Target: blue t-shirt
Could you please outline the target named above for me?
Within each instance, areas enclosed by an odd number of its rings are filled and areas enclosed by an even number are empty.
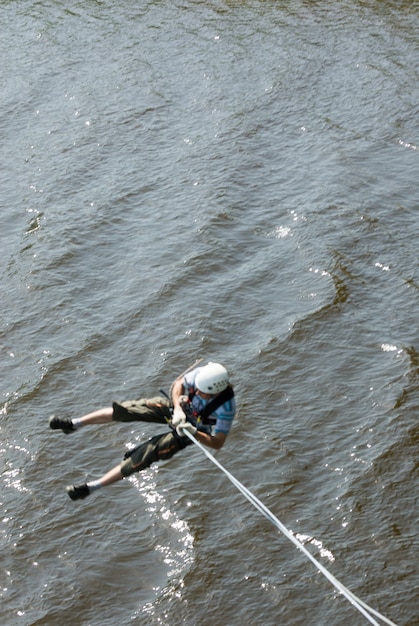
[[[236,411],[236,405],[234,397],[233,397],[215,410],[210,417],[216,418],[216,422],[211,431],[215,434],[221,432],[228,436]],[[195,394],[194,394],[191,402],[188,406],[182,407],[187,415],[189,421],[196,424],[196,418],[194,418],[193,413],[199,413],[206,405],[211,400],[206,400]],[[196,392],[195,380],[198,373],[203,367],[198,367],[185,375],[183,384],[184,384],[186,394],[190,393],[191,390]]]

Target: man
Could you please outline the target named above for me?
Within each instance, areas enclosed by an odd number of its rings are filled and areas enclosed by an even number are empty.
[[[213,449],[221,449],[230,430],[236,409],[233,388],[229,382],[228,371],[220,364],[211,362],[204,366],[197,367],[176,379],[172,386],[171,393],[172,406],[169,399],[162,396],[119,403],[114,402],[112,406],[103,408],[74,419],[51,416],[49,420],[50,429],[59,429],[68,434],[86,425],[107,423],[112,421],[127,422],[138,421],[168,424],[170,431],[155,436],[126,453],[123,461],[100,478],[80,485],[66,487],[71,500],[83,499],[95,490],[111,484],[148,467],[154,462],[170,458],[179,451],[192,443],[185,431],[189,432],[201,443]]]

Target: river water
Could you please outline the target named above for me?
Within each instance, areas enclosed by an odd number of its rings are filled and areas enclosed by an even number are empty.
[[[86,428],[68,437],[47,428],[50,413],[77,416],[114,401],[157,393],[198,358],[220,361],[228,367],[237,393],[238,411],[233,430],[217,459],[280,519],[344,585],[399,626],[418,625],[418,469],[419,339],[418,322],[419,154],[419,3],[415,1],[189,1],[100,2],[0,1],[1,257],[1,520],[0,623],[7,626],[236,625],[278,626],[363,624],[367,622],[284,536],[255,510],[195,446],[163,463],[77,503],[69,501],[65,486],[98,477],[120,461],[126,448],[156,433],[153,425],[118,424]]]

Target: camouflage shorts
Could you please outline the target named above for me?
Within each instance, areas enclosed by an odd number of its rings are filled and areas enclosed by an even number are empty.
[[[169,400],[162,396],[158,396],[151,398],[143,398],[136,400],[129,400],[121,403],[113,402],[113,420],[124,422],[138,421],[165,424],[171,421],[171,413]]]
[[[154,462],[171,458],[176,453],[193,442],[186,437],[180,437],[174,430],[170,432],[155,436],[143,443],[139,445],[125,455],[124,460],[121,465],[121,474],[125,477],[142,470],[150,466]]]

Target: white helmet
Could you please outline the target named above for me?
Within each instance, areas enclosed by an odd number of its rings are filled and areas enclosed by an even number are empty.
[[[227,388],[229,382],[227,370],[220,364],[211,362],[200,369],[195,379],[195,385],[200,392],[211,394],[217,394]]]

